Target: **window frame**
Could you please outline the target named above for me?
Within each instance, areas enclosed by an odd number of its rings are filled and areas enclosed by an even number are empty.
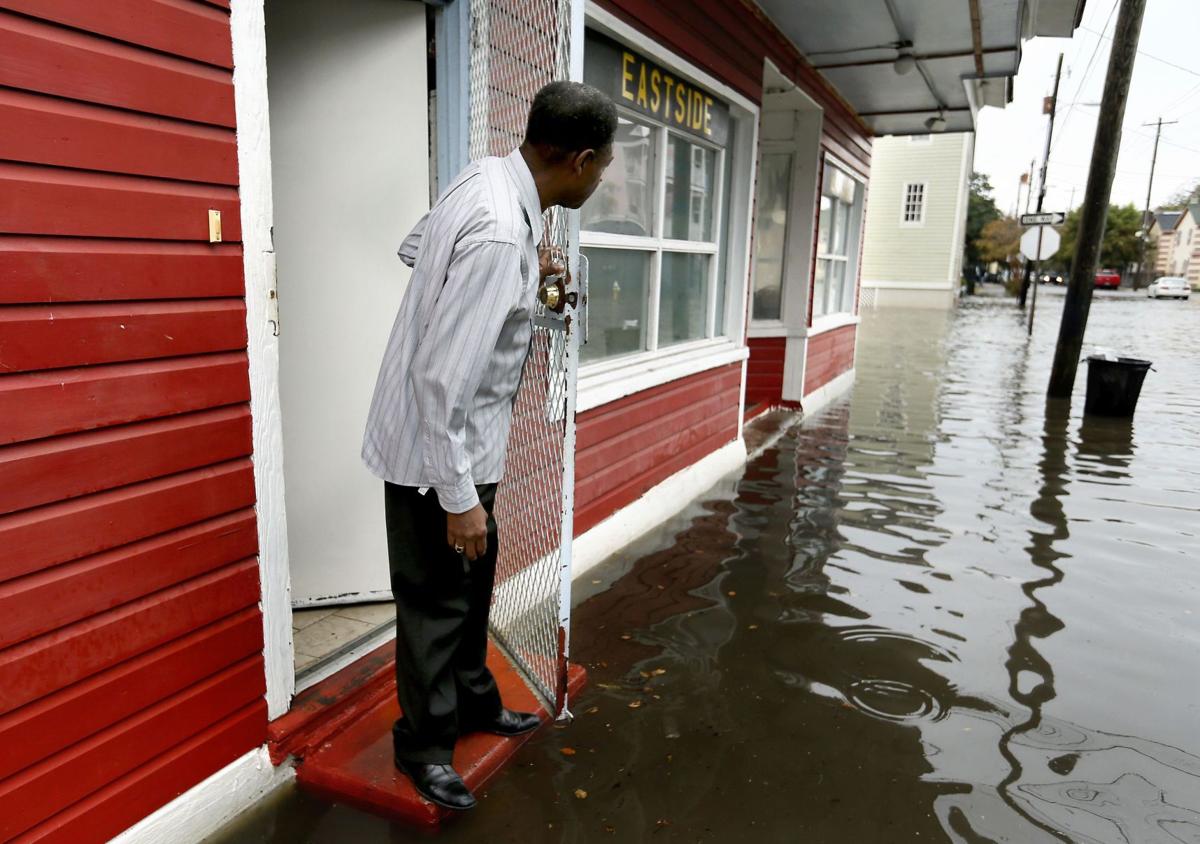
[[[822,175],[817,206],[818,218],[815,222],[818,234],[820,230],[820,200],[825,194],[824,168],[829,167],[838,170],[855,184],[855,201],[849,205],[846,224],[845,254],[823,252],[824,245],[818,236],[810,289],[810,316],[809,335],[815,334],[857,319],[857,296],[850,296],[847,308],[817,313],[816,278],[818,267],[822,261],[838,261],[843,267],[843,291],[856,291],[860,282],[861,266],[860,259],[865,213],[867,183],[847,165],[834,156],[826,154],[821,161]],[[830,278],[827,274],[825,285],[825,298],[828,299]],[[835,225],[837,217],[836,208],[830,213]],[[831,230],[830,239],[836,241],[836,230]]]
[[[720,314],[722,325],[718,326],[716,309],[721,260],[720,249],[721,231],[726,222],[723,215],[725,193],[728,189],[725,164],[728,150],[619,105],[618,112],[622,118],[650,128],[655,152],[650,177],[653,181],[652,236],[618,234],[588,230],[580,223],[579,244],[581,250],[614,249],[652,253],[647,288],[650,303],[646,313],[646,348],[633,352],[581,363],[581,376],[607,371],[614,365],[621,366],[651,358],[662,350],[673,351],[704,346],[715,340],[730,340],[727,314]],[[688,168],[694,167],[697,146],[715,153],[714,170],[715,190],[712,195],[713,241],[693,241],[666,237],[666,163],[671,136],[693,143]],[[710,255],[705,288],[704,336],[666,345],[660,344],[660,324],[663,253],[688,253]],[[689,202],[688,221],[692,215]]]
[[[906,182],[901,195],[900,214],[900,226],[906,228],[920,228],[925,226],[926,220],[926,211],[928,200],[928,184],[925,180],[917,182]],[[919,202],[915,206],[919,213],[916,219],[909,219],[910,199],[910,194],[915,187],[919,189]]]

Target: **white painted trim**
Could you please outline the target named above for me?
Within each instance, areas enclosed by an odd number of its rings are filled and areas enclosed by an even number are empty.
[[[782,377],[781,398],[785,401],[793,402],[801,400],[804,382],[804,378],[807,362],[807,338],[802,334],[789,336],[786,341],[785,347],[784,368]]]
[[[746,360],[749,356],[749,349],[744,346],[736,346],[726,339],[716,344],[709,343],[705,348],[673,354],[659,354],[652,358],[632,361],[631,365],[593,374],[581,373],[578,390],[577,412],[585,412],[623,397],[714,368]]]
[[[738,421],[738,438],[742,440],[745,424],[746,393],[747,389],[748,359],[748,354],[747,358],[742,361],[741,372],[741,378],[739,392]]]
[[[747,336],[751,338],[762,338],[783,337],[788,335],[789,328],[780,320],[752,320],[747,330]]]
[[[753,114],[758,115],[758,106],[729,86],[668,49],[606,10],[600,7],[592,0],[586,3],[588,23],[600,29],[657,59],[661,57],[679,74],[691,77],[691,81],[716,93],[728,101]]]
[[[636,501],[618,511],[590,530],[575,539],[572,578],[579,578],[630,543],[681,511],[725,476],[743,466],[747,456],[744,442],[739,438],[661,482]]]
[[[231,19],[240,206],[243,247],[256,506],[268,717],[273,719],[287,712],[294,689],[295,672],[291,624],[290,585],[284,493],[283,453],[279,389],[278,309],[275,286],[276,268],[272,235],[273,215],[270,134],[267,87],[266,45],[263,0],[232,0]]]
[[[273,792],[294,780],[294,769],[289,763],[277,767],[272,764],[266,746],[261,746],[244,755],[112,839],[110,844],[160,844],[167,841],[176,844],[190,844],[209,838],[223,826]]]
[[[818,413],[852,387],[855,379],[856,368],[852,368],[807,395],[802,399],[802,408],[805,416]]]
[[[807,330],[807,336],[811,337],[847,326],[860,324],[860,316],[844,312],[840,312],[818,317],[814,320],[813,325]]]

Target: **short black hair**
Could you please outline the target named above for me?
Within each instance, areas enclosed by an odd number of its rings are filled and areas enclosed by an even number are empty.
[[[579,82],[557,81],[543,86],[535,96],[529,113],[525,142],[536,147],[561,153],[569,153],[589,149],[601,150],[611,145],[617,126],[617,110],[610,98],[594,87]]]

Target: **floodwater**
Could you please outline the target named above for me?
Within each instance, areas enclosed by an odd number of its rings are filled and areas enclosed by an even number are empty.
[[[1070,408],[1043,401],[1062,300],[1061,292],[1042,289],[1032,343],[1011,300],[979,297],[950,314],[895,310],[867,313],[861,327],[857,384],[851,398],[788,432],[737,476],[580,584],[573,624],[573,655],[590,669],[590,687],[574,705],[575,723],[537,735],[489,787],[478,808],[442,830],[444,842],[1043,842],[1200,842],[1200,302],[1149,301],[1126,293],[1097,295],[1086,343],[1154,360],[1133,425],[1081,419],[1085,366]],[[419,839],[405,828],[290,792],[263,806],[220,840],[246,842],[401,842]]]

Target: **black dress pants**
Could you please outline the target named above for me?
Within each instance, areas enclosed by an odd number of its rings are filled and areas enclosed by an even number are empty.
[[[498,539],[493,513],[496,485],[478,486],[479,499],[488,516],[488,546],[486,555],[472,562],[447,545],[446,516],[433,489],[422,495],[416,488],[385,483],[385,513],[392,588],[397,612],[396,661],[397,689],[402,715],[393,728],[395,755],[408,762],[422,764],[450,764],[457,736],[479,723],[497,716],[501,708],[500,694],[486,662],[488,616],[494,580]]]

